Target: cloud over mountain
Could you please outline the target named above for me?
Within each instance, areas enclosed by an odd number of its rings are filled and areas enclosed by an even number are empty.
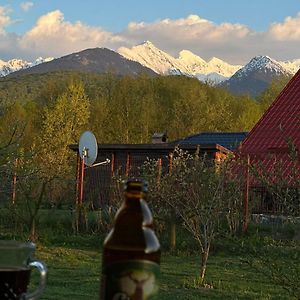
[[[0,34],[2,30],[3,31],[4,28],[10,24],[11,20],[10,15],[9,17],[10,10],[9,8],[4,6],[0,6]]]
[[[293,17],[288,17],[280,23],[271,24],[265,32],[258,32],[242,24],[232,23],[227,22],[218,24],[197,15],[190,15],[184,18],[157,20],[153,22],[132,22],[120,32],[110,32],[100,27],[90,26],[79,21],[71,22],[65,20],[63,12],[59,10],[51,11],[39,17],[33,27],[22,35],[13,34],[6,29],[12,21],[9,7],[0,6],[0,59],[9,59],[17,57],[30,60],[34,59],[39,56],[45,57],[50,56],[59,57],[69,53],[92,47],[105,47],[115,50],[122,46],[131,47],[145,40],[150,40],[161,49],[176,57],[181,49],[189,49],[194,53],[208,60],[213,56],[218,57],[233,64],[243,64],[256,55],[269,55],[278,60],[289,60],[295,58],[299,58],[298,47],[300,40],[300,13]]]
[[[68,53],[78,51],[84,48],[92,48],[100,45],[104,45],[108,46],[118,42],[118,37],[109,32],[106,31],[99,28],[86,25],[80,22],[72,23],[65,21],[63,13],[57,10],[40,17],[34,27],[23,36],[20,42],[21,49],[36,49],[35,56],[40,56],[44,53],[48,56],[61,56]]]
[[[269,34],[276,40],[281,41],[300,41],[300,12],[299,12],[296,17],[292,18],[293,17],[287,17],[284,21],[283,23],[275,23],[270,26]]]

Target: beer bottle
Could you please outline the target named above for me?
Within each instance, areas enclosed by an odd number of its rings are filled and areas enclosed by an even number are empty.
[[[115,217],[114,226],[104,241],[104,245],[102,261],[102,275],[100,297],[101,300],[148,300],[157,299],[160,256],[160,244],[152,228],[153,220],[151,212],[145,200],[146,193],[148,192],[147,182],[135,180],[130,180],[125,184],[124,195],[124,200]]]

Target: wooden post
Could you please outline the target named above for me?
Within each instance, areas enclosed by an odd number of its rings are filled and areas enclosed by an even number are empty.
[[[250,169],[250,157],[248,153],[247,158],[247,164],[245,177],[245,181],[244,198],[244,222],[243,231],[244,233],[247,232],[249,220],[249,191]]]
[[[111,158],[111,176],[114,176],[115,170],[115,153],[112,153]]]
[[[160,157],[157,162],[157,184],[159,185],[161,180],[162,166],[162,160]]]
[[[84,193],[84,159],[80,158],[79,154],[78,153],[77,168],[77,191],[76,204],[75,223],[75,229],[76,233],[80,232],[80,231],[83,227],[84,221],[82,208]]]
[[[176,249],[176,223],[173,221],[171,221],[170,228],[170,239],[171,249],[174,250]]]
[[[170,221],[170,245],[172,250],[175,250],[176,248],[176,223],[173,219],[171,220]],[[173,164],[173,153],[169,153],[168,157],[169,159],[169,171],[168,169],[169,174],[172,174]]]
[[[77,206],[79,202],[80,192],[81,185],[80,182],[81,166],[81,159],[79,153],[77,153],[77,159],[76,176],[76,194],[75,205]]]
[[[18,158],[16,158],[15,161],[15,169],[13,177],[13,181],[12,194],[12,205],[14,206],[16,202],[16,190],[17,176],[17,172]]]
[[[173,161],[173,153],[169,153],[168,158],[169,156],[169,171],[168,169],[170,175],[172,173]]]
[[[80,186],[79,203],[77,203],[81,206],[83,202],[84,192],[84,165],[85,167],[84,163],[84,159],[81,159],[81,163],[80,178]]]
[[[129,176],[130,168],[130,154],[131,153],[127,152],[126,163],[126,165],[125,174],[127,178]]]

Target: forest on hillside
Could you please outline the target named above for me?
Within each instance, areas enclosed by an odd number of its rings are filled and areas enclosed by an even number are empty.
[[[59,189],[51,189],[61,196],[64,188],[61,179],[74,178],[74,153],[69,152],[68,145],[78,142],[80,134],[87,129],[93,131],[99,143],[150,143],[153,132],[167,132],[170,141],[205,131],[249,131],[259,119],[287,82],[287,79],[278,79],[272,83],[266,91],[256,99],[245,96],[234,96],[224,89],[210,86],[195,79],[183,76],[150,77],[143,75],[136,77],[131,76],[119,77],[112,74],[99,75],[88,73],[57,72],[38,75],[28,75],[16,77],[9,76],[0,79],[0,139],[1,177],[8,180],[8,186],[11,179],[7,174],[17,172],[26,178],[30,175],[45,181],[45,186],[54,186],[59,185]],[[34,179],[23,188],[30,189]],[[57,197],[52,193],[51,198]]]

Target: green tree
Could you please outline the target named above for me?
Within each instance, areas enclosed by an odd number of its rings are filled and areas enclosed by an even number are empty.
[[[17,175],[17,180],[14,192],[15,194],[15,198],[10,206],[10,211],[12,212],[15,223],[20,228],[22,232],[27,229],[29,240],[36,241],[38,237],[38,233],[37,229],[39,221],[39,211],[46,197],[46,189],[54,178],[44,175],[36,161],[35,157],[35,153],[25,153],[21,148],[18,153],[18,160],[11,170],[13,172]]]
[[[81,133],[85,128],[88,122],[90,114],[90,103],[88,98],[85,93],[83,84],[80,82],[71,82],[66,89],[57,99],[52,109],[47,107],[45,110],[45,115],[42,127],[41,137],[37,138],[35,146],[38,157],[37,158],[42,168],[47,176],[64,178],[69,174],[70,168],[70,159],[71,157],[68,145],[78,142]]]
[[[89,118],[90,113],[89,100],[84,91],[83,83],[72,81],[67,88],[57,99],[53,108],[45,108],[45,114],[40,135],[36,138],[31,150],[27,152],[21,151],[19,157],[18,164],[16,170],[18,176],[16,202],[14,206],[14,213],[18,220],[24,222],[28,225],[31,239],[36,239],[36,227],[39,216],[39,211],[43,203],[47,199],[53,202],[63,198],[67,198],[73,194],[74,185],[69,183],[74,174],[71,169],[76,165],[73,158],[74,157],[68,147],[70,144],[78,142],[80,134],[84,130]]]
[[[266,111],[271,104],[277,97],[292,77],[281,76],[283,77],[275,78],[264,92],[259,96],[257,100],[260,104],[261,106],[262,112]]]
[[[237,110],[232,112],[233,116],[237,116],[231,121],[234,123],[233,128],[234,131],[250,131],[260,118],[262,114],[260,104],[256,101],[250,98],[246,97],[242,97],[238,102],[235,108]]]
[[[11,173],[11,169],[15,167],[15,162],[16,154],[20,144],[24,138],[24,134],[26,127],[26,113],[24,109],[20,103],[17,102],[6,106],[2,108],[2,115],[0,119],[0,171],[1,187],[0,192],[2,196],[2,199],[7,199],[11,197],[12,190],[11,189],[13,178]]]
[[[126,76],[119,81],[116,85],[109,103],[106,122],[106,132],[108,137],[112,137],[115,139],[111,142],[118,143],[144,143],[149,141],[149,133],[153,119],[153,103],[151,97],[151,87],[147,78],[139,77],[141,78],[135,78],[128,76]]]

